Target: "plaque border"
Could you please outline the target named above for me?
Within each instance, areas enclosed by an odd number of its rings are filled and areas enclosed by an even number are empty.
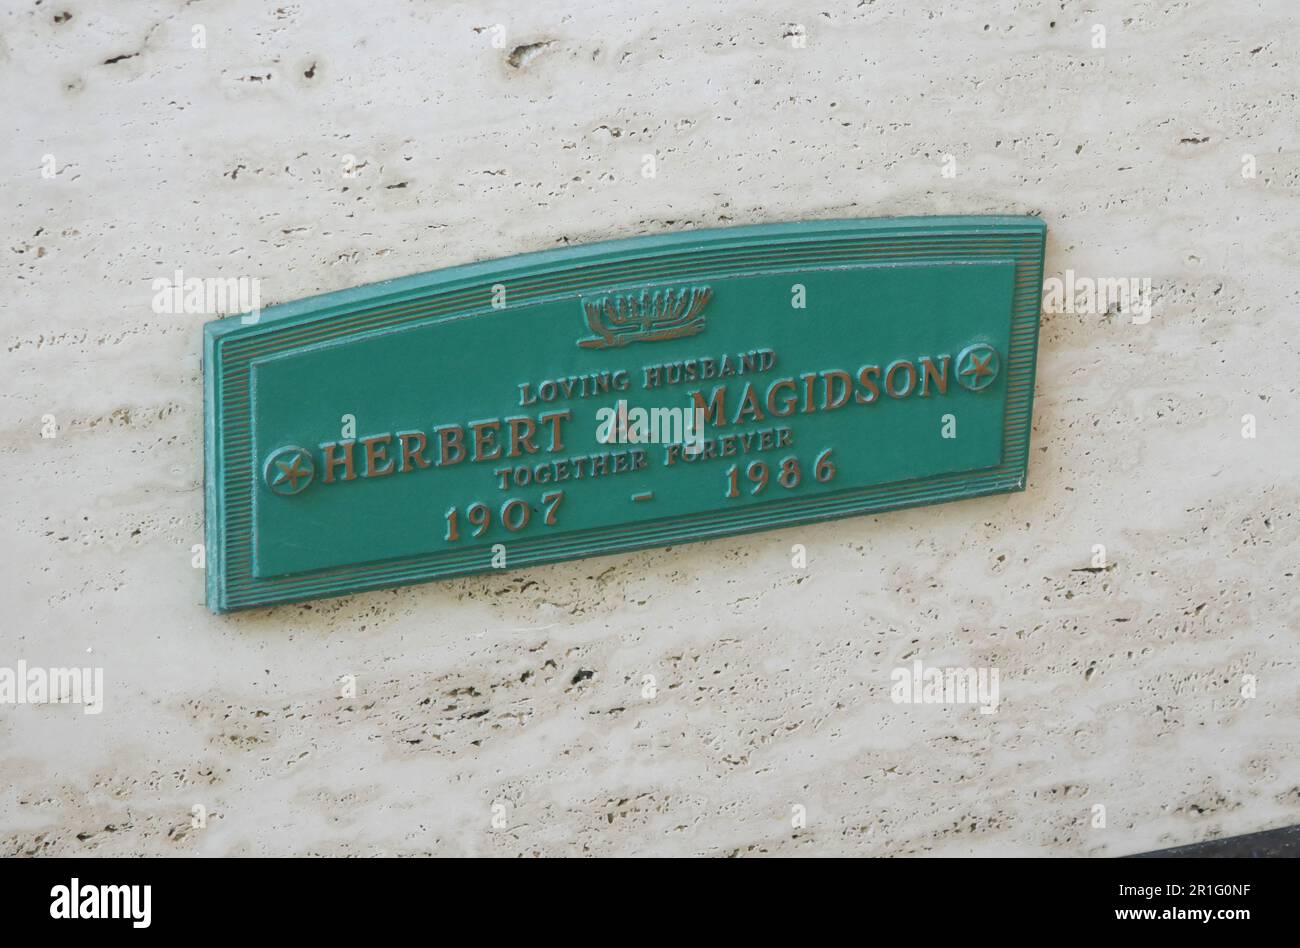
[[[997,467],[886,483],[830,495],[785,499],[758,506],[595,529],[565,537],[518,539],[511,542],[512,569],[577,558],[658,547],[1024,489],[1026,484],[1046,236],[1046,223],[1034,217],[982,216],[832,220],[688,231],[596,243],[469,264],[348,289],[267,308],[256,323],[245,325],[237,315],[204,326],[205,502],[208,607],[217,613],[334,596],[487,572],[490,550],[450,550],[265,579],[253,577],[253,499],[259,465],[252,453],[251,361],[281,352],[421,323],[436,323],[500,313],[491,304],[493,283],[510,282],[509,309],[644,283],[707,280],[803,266],[821,271],[836,264],[942,263],[1011,260],[1015,265],[1009,351],[1004,362],[1006,377],[1002,462]]]

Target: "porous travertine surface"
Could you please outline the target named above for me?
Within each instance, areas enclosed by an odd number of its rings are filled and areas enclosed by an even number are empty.
[[[0,251],[0,510],[5,526],[0,666],[102,667],[103,713],[68,704],[0,704],[0,854],[869,855],[1119,855],[1300,822],[1298,262],[1298,28],[1291,0],[1148,2],[689,3],[367,3],[334,8],[305,2],[10,2],[0,14],[0,199],[7,233]],[[1046,276],[1150,279],[1151,319],[1115,311],[1043,314],[1028,486],[1024,493],[232,615],[211,615],[192,548],[203,541],[201,326],[210,316],[153,312],[153,281],[173,274],[260,279],[263,306],[456,264],[628,236],[763,222],[932,214],[1034,214],[1049,224]],[[999,670],[999,708],[893,702],[890,673],[914,662]]]

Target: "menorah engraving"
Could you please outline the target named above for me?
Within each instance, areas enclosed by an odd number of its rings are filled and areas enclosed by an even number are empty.
[[[705,327],[705,318],[701,313],[712,298],[712,290],[707,285],[625,293],[608,294],[582,301],[587,323],[594,335],[577,340],[580,347],[594,349],[625,346],[633,342],[645,342],[684,337],[701,333]]]

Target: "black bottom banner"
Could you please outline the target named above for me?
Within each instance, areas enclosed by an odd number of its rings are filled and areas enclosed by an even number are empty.
[[[1258,841],[1169,851],[1170,858],[1105,860],[953,859],[862,860],[836,871],[753,877],[679,863],[665,879],[661,865],[623,866],[614,877],[585,878],[591,867],[574,866],[569,885],[562,875],[532,876],[532,871],[459,865],[446,874],[412,860],[7,859],[0,863],[0,897],[7,931],[16,937],[30,928],[61,928],[79,936],[93,932],[225,935],[290,933],[296,937],[405,930],[421,915],[446,912],[468,919],[501,921],[503,906],[514,919],[570,916],[567,925],[590,912],[625,914],[633,928],[680,927],[686,910],[695,921],[719,913],[730,934],[750,921],[769,925],[772,914],[845,924],[844,909],[852,905],[854,927],[870,932],[923,921],[957,925],[961,919],[977,920],[987,933],[1108,931],[1184,937],[1193,930],[1232,940],[1264,921],[1271,929],[1294,918],[1295,863],[1285,858],[1249,858],[1277,853]],[[682,873],[702,873],[690,887],[681,886]]]

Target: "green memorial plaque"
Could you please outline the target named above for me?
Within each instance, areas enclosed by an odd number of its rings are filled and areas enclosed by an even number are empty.
[[[1045,235],[1044,223],[1034,218],[961,217],[814,222],[689,232],[590,245],[441,270],[266,309],[255,324],[233,317],[208,324],[205,339],[206,490],[209,606],[219,612],[713,537],[1024,488],[1026,474]]]

